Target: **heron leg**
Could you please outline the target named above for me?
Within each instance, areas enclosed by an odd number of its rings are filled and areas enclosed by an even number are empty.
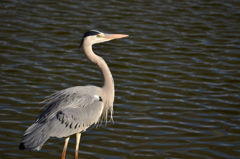
[[[78,159],[78,155],[79,145],[80,141],[81,133],[76,133],[76,142],[75,155],[75,159]]]
[[[65,159],[67,147],[70,137],[70,136],[66,138],[65,141],[64,147],[62,153],[61,159]]]

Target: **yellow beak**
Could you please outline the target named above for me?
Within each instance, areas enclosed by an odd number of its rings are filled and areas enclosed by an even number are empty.
[[[114,39],[118,39],[121,38],[128,37],[128,35],[122,34],[104,34],[104,38],[107,39],[112,39],[110,40]]]

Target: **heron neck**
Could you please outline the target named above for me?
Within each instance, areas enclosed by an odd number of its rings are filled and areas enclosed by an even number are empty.
[[[92,49],[92,45],[85,41],[83,44],[83,50],[86,56],[89,60],[97,65],[101,72],[103,78],[103,82],[102,87],[104,91],[109,93],[107,94],[113,95],[113,99],[114,97],[114,83],[112,75],[108,66],[104,60],[99,56],[94,53]]]

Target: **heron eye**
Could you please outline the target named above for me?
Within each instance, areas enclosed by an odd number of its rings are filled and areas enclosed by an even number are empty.
[[[95,36],[99,37],[103,37],[105,35],[103,34],[99,34]]]

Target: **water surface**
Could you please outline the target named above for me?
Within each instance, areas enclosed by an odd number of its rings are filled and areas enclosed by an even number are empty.
[[[143,158],[184,159],[189,158],[220,159],[224,158],[233,159],[240,158],[240,35],[240,4],[237,0],[223,1],[160,1],[156,0],[148,1],[135,0],[131,1],[95,1],[79,2],[70,0],[54,1],[14,1],[9,0],[1,2],[0,9],[1,16],[0,37],[0,64],[1,69],[0,84],[0,158],[6,159],[60,158],[64,139],[49,139],[40,152],[19,151],[18,147],[24,132],[34,121],[42,111],[40,102],[47,96],[59,90],[78,85],[101,85],[101,75],[95,66],[86,59],[78,48],[83,32],[93,29],[109,33],[119,33],[131,35],[127,38],[116,40],[94,46],[94,51],[105,59],[111,70],[116,84],[116,97],[114,107],[114,124],[110,123],[105,127],[90,130],[82,135],[80,146],[80,158],[114,158],[118,159],[133,158]],[[67,153],[67,158],[73,158],[76,138],[72,136]]]

